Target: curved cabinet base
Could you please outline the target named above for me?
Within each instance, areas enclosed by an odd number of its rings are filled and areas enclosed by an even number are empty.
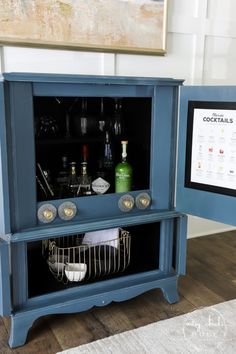
[[[11,331],[9,341],[9,347],[14,348],[25,344],[28,332],[36,319],[42,316],[53,314],[75,313],[84,311],[96,306],[100,307],[108,304],[113,301],[118,302],[124,301],[132,298],[152,289],[159,288],[162,290],[165,299],[170,303],[176,303],[179,299],[177,288],[177,282],[178,278],[177,275],[172,275],[164,278],[163,279],[153,280],[146,282],[134,284],[129,287],[120,288],[109,292],[99,293],[98,294],[79,298],[68,299],[68,301],[47,306],[39,302],[37,306],[37,299],[34,303],[34,307],[24,309],[24,310],[17,312],[11,316]]]
[[[29,313],[23,313],[21,314],[16,314],[11,316],[11,329],[9,341],[9,345],[12,349],[13,348],[21,346],[25,344],[29,329],[30,329],[33,324],[33,323],[39,316],[35,314]]]
[[[175,303],[179,301],[179,295],[177,289],[177,283],[173,282],[171,282],[161,288],[163,293],[164,298],[171,304]]]

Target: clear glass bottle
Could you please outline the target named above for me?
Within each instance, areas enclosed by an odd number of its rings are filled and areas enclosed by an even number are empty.
[[[105,136],[104,153],[104,157],[103,162],[104,168],[106,171],[110,171],[113,170],[113,166],[114,166],[112,150],[110,138],[109,132],[107,131],[106,130]]]
[[[92,187],[93,191],[97,194],[103,194],[107,192],[111,193],[112,191],[113,193],[114,179],[114,166],[112,150],[109,133],[106,130],[105,138],[103,154],[101,158],[99,159],[98,164],[98,169],[96,173],[96,177],[97,177],[92,183]]]
[[[87,144],[83,144],[82,147],[82,158],[80,174],[78,180],[79,183],[77,192],[77,196],[89,195],[93,194],[91,192],[91,178],[88,172],[88,167],[89,153],[88,146]]]
[[[115,171],[115,191],[116,193],[123,192],[127,192],[131,190],[132,184],[132,177],[133,173],[131,165],[127,162],[127,149],[128,141],[121,141],[122,151],[121,157],[122,159],[120,163],[116,166]]]
[[[81,163],[81,172],[78,181],[77,196],[81,196],[90,195],[92,194],[91,189],[91,178],[88,174],[87,169],[87,162],[85,161]]]
[[[68,197],[75,197],[77,196],[77,192],[79,184],[76,168],[76,162],[71,162],[70,165],[69,173],[68,177],[67,188],[67,193]]]

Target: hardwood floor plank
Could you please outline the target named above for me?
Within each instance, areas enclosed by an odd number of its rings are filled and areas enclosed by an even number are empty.
[[[10,349],[8,345],[8,333],[3,320],[0,316],[0,353],[3,354],[8,354],[12,352]]]
[[[179,290],[182,295],[196,308],[208,306],[210,306],[224,301],[224,298],[218,295],[213,291],[199,281],[198,281],[193,278],[188,274],[187,275],[180,278],[179,283]]]
[[[223,246],[230,243],[231,247],[236,248],[236,230],[232,230],[224,233],[219,233],[211,235],[205,237],[201,237],[198,239],[202,239],[206,238],[207,241],[214,240],[219,240],[219,241],[222,245]]]
[[[146,325],[152,323],[161,319],[157,310],[152,305],[149,301],[146,301],[147,292],[133,299],[126,301],[122,303],[122,309],[126,314],[129,320],[135,328]],[[159,295],[160,297],[161,295],[161,291]]]
[[[122,311],[122,305],[115,303],[113,303],[108,306],[101,308],[96,309],[93,314],[96,319],[102,323],[109,334],[109,335],[113,335],[119,333],[129,330],[133,329],[135,328],[129,320],[129,319],[124,311]]]
[[[188,248],[188,256],[193,257],[199,261],[207,267],[218,272],[231,281],[236,279],[236,249],[232,254],[227,250],[223,249],[223,246],[219,247],[215,244],[218,241],[213,241],[214,243],[214,249],[211,243],[204,241],[204,252],[203,249],[203,244],[195,240]],[[219,253],[221,261],[219,263]]]
[[[163,296],[158,296],[158,295],[160,291],[159,289],[157,290],[153,290],[147,293],[145,297],[145,301],[147,301],[152,304],[161,321],[170,318],[181,315],[187,312],[194,310],[194,306],[180,293],[180,301],[174,304],[170,304],[165,300]]]
[[[235,258],[236,248],[236,241],[235,244],[232,241],[232,237],[227,233],[226,232],[224,236],[218,234],[205,237],[201,237],[193,239],[192,238],[192,242],[188,243],[188,247],[190,248],[195,247],[195,244],[197,244],[201,247],[203,252],[207,249],[206,248],[211,250],[217,252],[220,250],[220,257],[225,257],[227,260],[230,256],[230,260],[235,263],[236,262]],[[236,240],[236,236],[235,234],[235,238]],[[219,252],[218,255],[219,257]]]
[[[89,332],[93,339],[91,340],[95,340],[103,338],[109,336],[109,334],[107,330],[105,328],[103,324],[99,321],[97,321],[95,316],[94,315],[95,310],[96,312],[96,308],[95,308],[93,309],[92,309],[88,312],[86,312],[75,315],[82,325],[86,324],[86,326]]]
[[[193,278],[200,282],[218,295],[224,299],[224,301],[230,300],[236,298],[236,285],[235,285],[221,274],[220,273],[205,266],[204,263],[192,257],[188,262],[187,271]]]
[[[76,314],[61,315],[57,315],[50,321],[49,325],[56,338],[60,345],[63,350],[73,347],[81,345],[98,339],[103,338],[110,334],[105,330],[103,325],[95,319],[91,311],[82,313]]]

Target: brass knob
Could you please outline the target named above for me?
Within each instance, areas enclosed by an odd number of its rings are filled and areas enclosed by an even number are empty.
[[[128,212],[132,210],[134,206],[134,199],[132,195],[127,194],[122,196],[121,196],[118,202],[118,205],[121,211],[126,212]]]
[[[68,201],[67,201],[63,203],[58,207],[58,213],[59,217],[63,220],[68,221],[74,218],[77,212],[77,207],[75,203]]]
[[[71,208],[65,208],[64,210],[64,214],[68,217],[72,217],[74,213],[73,209]]]
[[[49,223],[53,221],[56,217],[57,213],[57,209],[56,208],[53,204],[47,203],[46,204],[42,204],[39,208],[37,213],[38,217],[38,220],[43,223]]]
[[[150,200],[146,198],[142,197],[144,198],[140,198],[139,203],[140,201],[140,205],[141,204],[146,208],[148,205],[149,207],[150,201]]]
[[[135,200],[136,205],[138,209],[144,209],[148,208],[148,207],[151,203],[151,198],[149,194],[145,192],[143,192],[138,195],[137,196]]]
[[[124,206],[128,209],[132,209],[134,204],[135,203],[131,200],[128,199],[123,201]]]
[[[54,215],[52,211],[48,209],[47,209],[43,211],[43,215],[45,219],[49,221],[52,220]]]

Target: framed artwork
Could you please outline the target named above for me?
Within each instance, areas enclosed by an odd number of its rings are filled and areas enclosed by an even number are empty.
[[[145,54],[165,54],[166,50],[166,31],[167,9],[167,0],[32,0],[28,1],[22,0],[0,0],[0,44],[4,45],[16,45],[85,50],[108,52],[115,52]]]
[[[185,187],[202,190],[210,192],[228,195],[236,197],[236,170],[235,166],[236,158],[236,102],[219,102],[197,101],[189,101],[188,108],[188,119],[187,132],[186,155]]]

